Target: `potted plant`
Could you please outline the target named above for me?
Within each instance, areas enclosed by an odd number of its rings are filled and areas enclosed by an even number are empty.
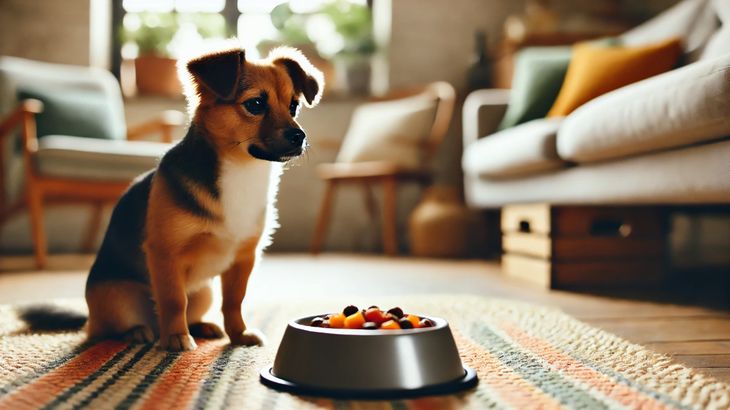
[[[345,0],[335,0],[325,4],[322,8],[322,13],[330,19],[334,26],[335,30],[342,38],[343,47],[334,56],[335,67],[347,86],[348,91],[354,94],[366,94],[370,92],[371,65],[372,57],[376,50],[372,29],[372,18],[370,9],[365,5],[352,3]]]
[[[326,82],[335,86],[328,86],[326,91],[343,90],[353,94],[367,94],[370,90],[370,74],[371,58],[376,49],[372,33],[372,23],[371,12],[368,6],[344,0],[330,0],[317,8],[303,13],[294,12],[288,2],[275,7],[271,13],[271,23],[278,31],[277,38],[263,41],[257,46],[264,56],[267,50],[279,44],[287,44],[301,49],[325,74]]]
[[[135,13],[126,15],[121,34],[122,42],[136,47],[136,55],[134,62],[137,91],[141,94],[163,95],[174,97],[181,97],[182,90],[177,74],[177,57],[182,49],[189,47],[196,42],[201,42],[209,38],[223,38],[228,34],[223,17],[215,13]]]
[[[176,61],[169,53],[168,46],[173,39],[179,28],[176,16],[171,13],[140,13],[126,17],[132,19],[132,24],[126,21],[122,29],[122,39],[123,43],[136,45],[137,55],[134,61],[136,87],[139,94],[163,95],[176,97],[181,95],[181,86],[177,76]]]

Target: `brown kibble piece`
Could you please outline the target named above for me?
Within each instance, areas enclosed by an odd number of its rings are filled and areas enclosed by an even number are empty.
[[[350,316],[353,314],[357,313],[359,310],[359,308],[353,305],[348,305],[350,306],[345,307],[342,312],[345,316]]]
[[[419,326],[422,327],[431,327],[435,326],[435,323],[429,319],[425,318],[424,318],[419,322]]]
[[[411,329],[413,328],[413,324],[405,317],[398,320],[398,324],[400,325],[401,329]]]
[[[386,312],[389,313],[395,316],[399,319],[404,316],[404,314],[403,310],[399,307],[395,307],[391,309]]]

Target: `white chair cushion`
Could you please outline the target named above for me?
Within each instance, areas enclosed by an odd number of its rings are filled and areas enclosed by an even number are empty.
[[[589,162],[605,160],[691,144],[703,141],[716,139],[730,135],[730,55],[717,59],[697,62],[679,69],[633,84],[603,95],[587,103],[568,116],[558,132],[557,150],[562,159],[578,162]]]
[[[565,167],[566,163],[558,157],[555,146],[557,131],[563,121],[562,117],[555,118],[534,120],[498,132],[477,141],[466,147],[462,161],[463,170],[468,174],[494,178],[520,176]]]
[[[345,162],[386,161],[392,162],[404,168],[420,168],[422,164],[423,143],[429,135],[434,121],[437,101],[434,97],[427,95],[418,95],[410,97],[391,101],[367,103],[357,108],[353,114],[351,122],[336,161]]]
[[[163,154],[170,148],[171,144],[143,141],[105,140],[78,137],[54,135],[41,138],[35,160],[39,172],[43,175],[79,179],[122,181],[130,181],[135,177],[155,167]]]

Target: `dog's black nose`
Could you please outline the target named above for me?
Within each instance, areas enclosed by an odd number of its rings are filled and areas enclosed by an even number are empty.
[[[288,141],[295,146],[301,146],[303,142],[306,137],[304,131],[298,128],[288,128],[284,133],[284,138]]]

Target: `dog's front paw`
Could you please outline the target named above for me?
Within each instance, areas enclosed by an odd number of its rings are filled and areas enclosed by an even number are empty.
[[[175,334],[164,337],[161,337],[159,343],[160,348],[165,349],[169,351],[174,351],[178,352],[183,351],[190,351],[195,350],[197,346],[193,338],[190,334]]]
[[[123,334],[123,339],[128,342],[135,343],[150,343],[154,341],[154,334],[151,328],[147,326],[141,325],[132,327]]]
[[[250,329],[243,332],[231,335],[229,335],[231,344],[235,345],[250,346],[262,346],[265,342],[265,338],[263,334],[259,331],[255,329]]]
[[[206,322],[200,322],[189,325],[189,330],[192,336],[201,338],[210,339],[218,339],[223,338],[224,334],[220,327],[214,323]]]

